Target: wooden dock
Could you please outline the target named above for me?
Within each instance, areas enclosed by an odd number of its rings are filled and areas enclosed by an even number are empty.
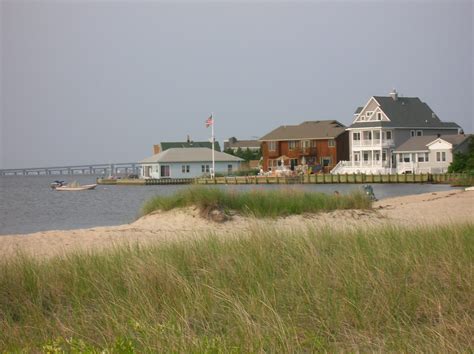
[[[393,174],[389,175],[375,174],[313,174],[311,175],[306,175],[287,177],[265,176],[246,176],[205,178],[185,178],[145,179],[98,179],[97,183],[103,185],[183,185],[187,184],[210,185],[216,185],[231,184],[235,185],[242,184],[336,184],[340,183],[351,184],[392,183],[433,183],[452,184],[459,180],[464,180],[470,177],[465,174]]]

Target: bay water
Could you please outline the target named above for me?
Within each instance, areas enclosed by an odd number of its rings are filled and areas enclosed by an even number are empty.
[[[82,184],[90,184],[95,183],[96,176],[80,175],[73,176],[6,176],[0,177],[0,235],[13,234],[22,234],[48,230],[60,230],[124,224],[132,222],[140,216],[140,209],[146,200],[156,195],[170,195],[181,189],[190,187],[186,185],[123,186],[114,186],[98,185],[95,190],[76,192],[60,192],[52,190],[49,185],[55,179],[64,180],[68,183],[76,181]],[[216,187],[236,191],[280,189],[288,189],[332,193],[337,190],[340,194],[363,188],[361,184],[308,184],[306,185],[221,185]],[[418,184],[372,184],[375,195],[378,199],[404,195],[443,191],[453,189],[448,185]]]

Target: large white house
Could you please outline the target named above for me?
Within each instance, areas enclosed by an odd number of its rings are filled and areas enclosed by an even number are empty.
[[[194,178],[210,174],[212,167],[212,150],[208,148],[171,148],[140,161],[141,167],[141,178]],[[226,153],[215,151],[215,173],[221,173],[230,174],[238,170],[243,159],[237,157]]]
[[[394,153],[400,146],[412,137],[429,136],[435,137],[439,134],[443,136],[459,134],[460,126],[453,122],[442,122],[426,103],[422,102],[418,97],[400,97],[394,89],[388,96],[372,96],[363,107],[358,107],[354,115],[353,122],[347,129],[349,133],[349,161],[340,161],[330,173],[364,173],[368,174],[389,173],[398,173],[398,162]]]
[[[394,152],[397,163],[397,173],[443,173],[447,172],[449,166],[453,160],[453,154],[459,151],[463,153],[467,151],[469,142],[471,135],[458,134],[460,135],[432,136],[417,136],[411,138],[397,148]]]

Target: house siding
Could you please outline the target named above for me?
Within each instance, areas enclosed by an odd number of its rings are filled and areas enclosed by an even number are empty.
[[[334,147],[329,147],[329,139],[302,139],[305,140],[310,140],[310,147],[303,150],[301,140],[296,140],[296,147],[290,151],[289,141],[275,141],[276,147],[275,151],[269,151],[269,142],[267,141],[262,142],[263,169],[267,172],[269,169],[269,160],[272,160],[284,155],[291,159],[297,159],[300,165],[304,155],[307,165],[317,165],[322,164],[322,158],[330,157],[331,161],[330,165],[324,169],[327,173],[333,167],[342,159],[348,159],[349,155],[349,149],[348,132],[345,132],[334,139],[336,143]]]
[[[207,161],[205,162],[181,162],[159,163],[152,163],[142,164],[142,178],[155,178],[157,179],[162,178],[196,178],[210,173],[202,172],[202,165],[209,165],[209,169],[213,166],[211,161]],[[228,162],[216,162],[215,165],[216,173],[228,173],[228,165],[232,165],[232,171],[238,171],[240,167],[240,162],[232,161]],[[170,166],[170,176],[164,177],[160,176],[161,165],[166,165]],[[190,165],[190,171],[188,174],[187,172],[183,173],[182,168],[183,165]],[[149,176],[145,176],[144,172],[147,167],[151,167],[151,171]]]

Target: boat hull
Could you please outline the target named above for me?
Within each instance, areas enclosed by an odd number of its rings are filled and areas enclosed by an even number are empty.
[[[55,188],[56,191],[77,191],[90,190],[94,189],[97,185],[98,184],[92,184],[90,185],[86,185],[75,187],[64,186],[58,187]]]

